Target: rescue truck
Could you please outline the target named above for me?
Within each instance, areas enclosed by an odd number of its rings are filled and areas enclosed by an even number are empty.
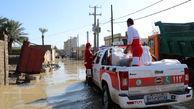
[[[102,90],[103,94],[102,99],[104,108],[109,108],[113,104],[119,105],[122,108],[136,108],[149,107],[167,105],[185,102],[191,100],[193,93],[192,88],[188,86],[189,80],[189,72],[188,68],[186,64],[182,64],[177,60],[173,60],[165,59],[160,61],[152,62],[140,66],[134,67],[116,65],[112,65],[109,61],[112,49],[119,48],[117,47],[110,47],[102,50],[99,50],[94,58],[93,70],[93,74],[92,81],[96,85]],[[125,49],[125,46],[120,48]],[[151,55],[149,54],[142,54],[145,55]]]

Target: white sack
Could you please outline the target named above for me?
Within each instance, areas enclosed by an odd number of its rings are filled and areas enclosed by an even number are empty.
[[[129,64],[130,64],[129,58],[132,57],[131,51],[129,54],[124,54],[124,50],[126,49],[115,47],[113,48],[112,49],[112,65],[119,66],[117,65],[126,66]],[[151,64],[152,60],[151,53],[150,55],[149,47],[147,46],[143,46],[143,53],[141,58],[140,59],[140,65],[146,65]]]
[[[164,60],[153,62],[152,62],[151,66],[165,65],[174,65],[181,64],[180,61],[179,61],[176,59],[162,59]]]
[[[122,66],[126,66],[130,63],[127,62],[129,62],[129,58],[131,54],[124,54],[124,49],[122,48],[115,47],[113,48],[112,49],[112,65],[117,66],[121,65]]]
[[[147,65],[151,64],[152,60],[152,59],[149,49],[151,49],[147,46],[143,46],[143,53],[141,58],[140,59],[140,65]]]

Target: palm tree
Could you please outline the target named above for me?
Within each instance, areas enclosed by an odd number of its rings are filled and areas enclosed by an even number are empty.
[[[0,33],[5,32],[4,28],[3,27],[3,26],[6,22],[8,19],[4,17],[0,17]]]
[[[4,24],[8,19],[4,17],[0,17],[0,25],[1,27],[3,23]]]
[[[48,31],[47,29],[43,28],[39,28],[39,30],[42,34],[42,45],[44,45],[44,33]]]
[[[3,24],[2,23],[2,28],[7,31],[5,32],[8,36],[8,50],[10,53],[12,46],[13,42],[15,42],[19,44],[21,44],[24,40],[28,40],[28,37],[24,37],[28,34],[23,32],[25,29],[24,27],[21,27],[22,23],[20,23],[17,21],[11,20],[7,20],[7,22]]]

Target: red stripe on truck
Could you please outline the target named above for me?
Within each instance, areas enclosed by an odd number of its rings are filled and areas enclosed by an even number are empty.
[[[100,80],[102,78],[102,74],[106,72],[107,73],[110,75],[112,86],[114,89],[119,90],[119,83],[118,76],[118,72],[112,72],[111,70],[109,71],[110,70],[100,69]]]
[[[184,75],[174,75],[172,76],[166,76],[154,77],[138,78],[133,78],[129,79],[129,87],[142,87],[151,86],[164,85],[171,84],[184,83]]]
[[[112,86],[114,88],[118,90],[119,90],[119,85],[118,74],[119,73],[110,71],[108,72],[111,78]]]

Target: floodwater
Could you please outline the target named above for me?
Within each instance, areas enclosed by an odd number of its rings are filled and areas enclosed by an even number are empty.
[[[60,67],[59,69],[55,71],[51,71],[40,75],[41,76],[37,76],[38,79],[30,82],[31,83],[19,85],[4,86],[0,86],[0,109],[102,109],[101,100],[101,96],[100,90],[95,87],[88,86],[85,82],[85,69],[83,65],[83,61],[67,60],[63,60],[58,63]],[[192,100],[192,101],[181,104],[160,107],[148,108],[146,109],[194,109],[194,100]]]
[[[91,108],[96,109],[100,109],[101,107],[101,100],[98,93],[99,90],[95,91],[93,88],[88,86],[85,82],[85,68],[83,65],[83,61],[67,60],[63,60],[58,63],[60,67],[60,68],[55,71],[51,71],[44,74],[34,76],[39,79],[30,82],[30,83],[20,85],[0,86],[0,109],[54,109],[84,109],[82,108],[89,109]],[[92,105],[93,103],[97,104],[97,106]]]

